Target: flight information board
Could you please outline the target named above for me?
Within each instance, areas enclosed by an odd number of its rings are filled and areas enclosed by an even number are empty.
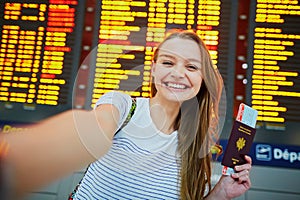
[[[251,45],[253,52],[249,53],[250,61],[250,65],[254,67],[251,71],[251,88],[248,88],[249,96],[253,107],[259,111],[258,115],[258,125],[263,129],[272,131],[276,130],[281,131],[285,131],[289,134],[278,135],[269,138],[275,139],[280,143],[289,139],[289,143],[294,144],[300,141],[300,137],[296,137],[296,133],[300,122],[300,109],[299,105],[300,95],[300,81],[299,77],[300,69],[300,31],[299,27],[300,21],[300,2],[295,0],[288,1],[284,0],[278,1],[272,0],[268,1],[264,0],[258,0],[252,8],[254,12],[254,16],[252,26],[252,31],[249,36]]]
[[[148,97],[150,90],[150,70],[153,51],[160,41],[162,41],[168,31],[175,29],[186,29],[195,31],[205,42],[210,52],[214,63],[219,69],[225,81],[227,76],[228,68],[228,47],[230,27],[231,1],[205,0],[159,0],[137,1],[122,1],[104,0],[99,3],[100,17],[97,46],[97,56],[95,64],[94,81],[91,104],[92,106],[102,94],[113,90],[118,91],[123,91],[133,96],[139,96]],[[222,53],[219,53],[220,49]]]
[[[1,44],[0,55],[0,104],[1,120],[9,120],[31,122],[52,115],[72,107],[72,92],[75,74],[79,65],[78,59],[80,54],[81,29],[82,25],[77,22],[80,20],[84,1],[68,0],[39,0],[27,2],[21,1],[11,0],[0,3],[0,29],[1,35],[0,40]]]
[[[300,94],[300,82],[299,78],[300,68],[300,51],[298,47],[300,46],[300,31],[299,27],[300,21],[300,6],[298,1],[279,1],[265,1],[259,0],[256,5],[256,9],[254,33],[253,71],[252,78],[252,104],[259,112],[258,121],[267,122],[274,122],[283,123],[287,121],[300,121],[300,115],[299,100]]]

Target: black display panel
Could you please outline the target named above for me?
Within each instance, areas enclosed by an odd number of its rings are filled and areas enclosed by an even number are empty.
[[[298,131],[300,123],[300,81],[299,77],[300,69],[300,30],[299,26],[300,22],[300,5],[298,1],[260,1],[252,2],[251,9],[252,16],[250,20],[249,45],[249,63],[250,69],[248,75],[250,82],[247,89],[248,99],[252,106],[259,111],[258,122],[258,133],[255,140],[262,142],[279,144],[296,145],[300,145],[300,139]]]
[[[155,48],[163,39],[166,33],[175,29],[186,29],[195,31],[204,41],[209,49],[214,63],[219,69],[227,86],[228,73],[233,73],[234,64],[229,65],[229,60],[233,55],[229,56],[231,47],[234,42],[229,45],[231,27],[236,23],[230,23],[232,12],[232,1],[227,0],[219,1],[213,0],[205,1],[201,0],[195,1],[186,0],[182,1],[172,0],[125,1],[114,1],[100,1],[97,8],[99,12],[99,17],[95,17],[98,21],[99,28],[96,32],[98,39],[96,42],[95,61],[90,65],[96,67],[90,72],[92,81],[89,87],[91,90],[86,97],[92,96],[91,101],[88,105],[92,107],[101,95],[112,90],[125,92],[134,97],[141,96],[148,97],[150,89],[150,73],[152,54]],[[232,94],[233,87],[228,87],[229,93]]]
[[[10,120],[16,122],[34,122],[63,111],[72,107],[72,93],[75,76],[79,65],[79,60],[81,48],[81,36],[83,24],[84,8],[84,1],[68,0],[36,0],[26,1],[8,0],[0,3],[0,69],[0,120]]]

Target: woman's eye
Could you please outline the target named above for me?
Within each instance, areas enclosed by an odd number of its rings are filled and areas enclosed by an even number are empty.
[[[163,61],[162,64],[168,66],[172,66],[174,64],[170,61]]]
[[[187,68],[188,70],[193,71],[198,70],[198,67],[193,65],[188,65]]]

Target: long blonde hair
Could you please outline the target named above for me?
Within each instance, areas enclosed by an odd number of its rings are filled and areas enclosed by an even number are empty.
[[[181,184],[180,187],[180,195],[181,199],[200,199],[204,198],[206,186],[211,191],[211,155],[209,151],[211,144],[211,136],[215,133],[218,122],[218,109],[222,88],[222,79],[217,69],[214,67],[208,51],[203,41],[195,33],[188,31],[181,31],[170,34],[157,48],[154,53],[153,60],[155,63],[162,44],[166,41],[175,38],[187,39],[196,42],[199,46],[201,54],[201,68],[203,77],[203,81],[200,89],[197,95],[192,99],[185,101],[181,106],[181,108],[174,126],[174,128],[178,130],[178,152],[181,157],[180,162],[180,170],[178,178]],[[157,91],[152,80],[151,85],[151,96],[154,97]]]

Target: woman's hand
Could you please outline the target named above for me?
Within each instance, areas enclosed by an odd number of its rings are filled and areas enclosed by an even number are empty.
[[[226,200],[234,198],[239,196],[245,193],[251,186],[250,175],[250,171],[252,166],[252,161],[251,157],[247,156],[245,156],[247,163],[242,165],[236,166],[235,167],[235,173],[234,173],[229,176],[222,176],[218,183],[217,184],[211,192],[207,198],[208,199],[222,199]]]

